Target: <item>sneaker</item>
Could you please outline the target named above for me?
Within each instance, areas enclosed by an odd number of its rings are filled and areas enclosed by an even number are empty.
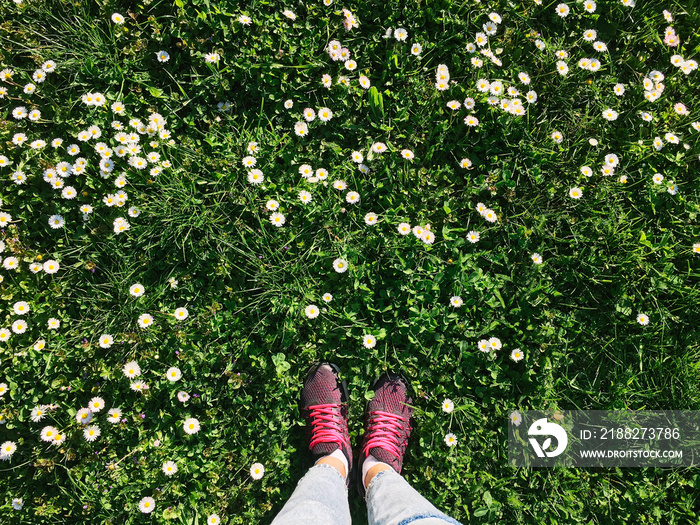
[[[339,449],[343,452],[348,462],[348,468],[346,474],[346,481],[349,486],[352,472],[353,457],[347,422],[347,405],[348,397],[347,383],[339,379],[338,375],[340,371],[338,366],[332,363],[322,362],[312,366],[305,379],[300,401],[300,412],[306,423],[306,433],[309,440],[309,448],[314,461]]]
[[[358,472],[362,472],[362,465],[365,459],[371,454],[379,461],[390,465],[397,473],[401,472],[405,452],[412,429],[411,420],[413,409],[410,405],[412,401],[408,394],[406,383],[400,376],[385,373],[374,384],[375,396],[368,404],[366,414],[366,429],[361,450]],[[360,493],[365,496],[364,479],[358,479],[358,486]]]

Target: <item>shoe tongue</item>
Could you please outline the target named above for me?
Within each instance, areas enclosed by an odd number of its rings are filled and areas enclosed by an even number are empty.
[[[331,453],[335,450],[339,448],[337,443],[332,443],[325,442],[327,443],[318,443],[314,448],[312,452],[316,456],[323,456],[327,455]]]
[[[378,461],[389,464],[391,466],[396,469],[398,458],[386,450],[379,447],[375,447],[369,450],[370,454],[374,456]],[[400,471],[400,465],[398,465],[399,469]]]

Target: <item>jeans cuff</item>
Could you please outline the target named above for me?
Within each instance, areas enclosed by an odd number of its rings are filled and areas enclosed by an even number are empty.
[[[392,472],[396,473],[396,471],[392,468],[390,468],[385,470],[381,471],[374,476],[370,483],[367,487],[365,493],[365,501],[367,501],[369,497],[370,492],[375,484],[377,483],[377,479],[378,479],[384,476],[384,474],[388,472]]]
[[[316,468],[325,469],[329,469],[332,471],[342,480],[343,484],[347,485],[346,480],[336,468],[330,465],[323,463],[315,463],[309,470],[315,469]]]

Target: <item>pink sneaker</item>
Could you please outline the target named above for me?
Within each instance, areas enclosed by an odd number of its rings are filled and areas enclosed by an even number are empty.
[[[347,406],[348,396],[347,383],[339,379],[338,375],[340,371],[338,366],[332,363],[322,362],[312,366],[305,379],[300,401],[300,411],[306,422],[306,433],[309,440],[309,447],[314,461],[339,449],[343,452],[348,462],[348,470],[346,478],[348,485],[353,473],[353,457],[347,422]]]
[[[403,379],[396,375],[385,373],[374,384],[375,396],[368,404],[366,412],[366,429],[361,450],[358,472],[362,472],[362,465],[365,459],[371,454],[379,461],[386,463],[392,467],[397,473],[401,472],[404,456],[412,429],[411,420],[413,409],[410,405],[412,401],[408,394],[406,383]],[[359,492],[364,495],[364,479],[358,481]]]

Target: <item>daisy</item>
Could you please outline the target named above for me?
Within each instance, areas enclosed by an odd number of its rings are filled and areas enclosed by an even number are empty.
[[[61,215],[55,214],[56,215],[52,215],[49,219],[49,226],[53,229],[58,229],[63,227],[65,223],[65,221]]]
[[[535,253],[532,254],[531,258],[534,263],[540,265],[538,264],[542,264],[543,260],[541,255],[540,254],[535,252]]]
[[[291,109],[293,106],[293,101],[291,100],[286,100],[284,103],[285,110],[286,109]]]
[[[695,243],[692,248],[694,253],[696,254],[700,254],[700,243]]]
[[[371,146],[371,150],[376,153],[381,153],[385,152],[387,148],[385,144],[381,142],[376,142]]]
[[[180,307],[175,310],[174,315],[178,320],[182,320],[187,319],[189,315],[188,310],[184,307]]]
[[[53,445],[58,446],[59,446],[64,443],[67,437],[65,433],[62,433],[56,430],[51,441],[50,441]]]
[[[272,200],[272,199],[267,201],[266,205],[266,209],[269,211],[274,211],[278,209],[279,208],[279,204],[276,200]]]
[[[258,185],[262,183],[265,178],[262,171],[258,169],[252,169],[248,174],[248,182],[254,185]]]
[[[155,508],[155,500],[151,497],[143,497],[139,502],[138,506],[140,511],[145,514],[150,514]]]
[[[552,132],[551,137],[554,142],[558,144],[562,142],[563,140],[563,136],[560,132],[555,130],[556,131]]]
[[[84,438],[89,442],[93,442],[101,435],[101,431],[97,425],[88,425],[83,431]]]
[[[442,410],[447,413],[451,413],[454,409],[454,404],[452,400],[450,399],[445,399],[442,404]]]
[[[325,293],[322,297],[323,301],[327,303],[331,301],[333,296],[329,293]]]
[[[205,55],[205,61],[208,63],[212,64],[214,63],[218,63],[220,56],[219,54],[214,52],[215,53],[209,53]]]
[[[332,111],[329,108],[325,107],[321,107],[318,112],[318,116],[321,121],[326,122],[332,119],[333,115]]]
[[[420,239],[422,236],[424,231],[423,228],[418,225],[417,225],[413,227],[412,232],[416,238]]]
[[[42,429],[40,436],[40,438],[44,441],[48,442],[52,442],[53,441],[55,436],[58,432],[56,428],[51,426],[47,426]]]
[[[258,480],[261,479],[264,474],[265,470],[263,465],[260,463],[255,463],[251,466],[250,470],[250,474],[251,476],[254,480]]]
[[[324,74],[322,77],[321,81],[323,86],[329,89],[332,87],[332,77],[328,74]]]
[[[662,183],[664,179],[664,177],[662,174],[658,173],[656,173],[653,177],[652,179],[654,183],[658,185]]]
[[[302,137],[307,135],[308,133],[308,127],[306,123],[302,122],[297,122],[295,125],[295,134],[298,136]]]
[[[524,355],[522,351],[518,348],[517,348],[512,351],[510,356],[513,361],[518,362],[523,359]]]
[[[464,122],[467,126],[471,127],[475,127],[479,124],[479,120],[473,115],[467,115],[469,116],[465,117]]]
[[[358,164],[363,162],[364,158],[362,154],[361,153],[357,151],[353,151],[351,154],[351,158],[353,162],[358,163]]]
[[[121,419],[122,415],[122,411],[121,410],[117,408],[113,408],[108,411],[108,414],[107,421],[113,424],[119,423]]]
[[[6,441],[0,445],[0,460],[9,461],[15,452],[17,448],[15,442],[10,441]]]
[[[351,191],[346,194],[346,202],[353,204],[359,202],[360,198],[360,194],[354,191]]]
[[[368,349],[369,349],[373,348],[376,344],[376,338],[372,335],[368,334],[364,334],[366,335],[363,335],[363,346]]]
[[[592,169],[588,166],[582,166],[580,169],[581,173],[585,176],[587,177],[591,177],[593,173]]]
[[[371,83],[369,79],[369,78],[364,75],[361,75],[358,80],[360,85],[363,89],[368,89],[371,87]]]
[[[184,432],[190,435],[195,434],[200,430],[200,425],[199,421],[195,418],[189,418],[184,421],[183,426]]]
[[[348,268],[348,265],[347,261],[341,258],[338,258],[333,261],[333,266],[334,270],[338,273],[342,273],[346,272]]]
[[[556,62],[557,70],[560,75],[564,76],[568,74],[569,70],[569,68],[567,64],[562,60]]]
[[[23,507],[23,500],[20,498],[13,498],[11,503],[14,510],[21,510]]]
[[[51,329],[58,329],[60,326],[60,320],[59,320],[55,318],[50,318],[48,321],[48,328]]]
[[[364,220],[367,225],[372,225],[376,224],[378,217],[375,213],[371,212],[369,212],[364,216]]]
[[[471,160],[467,158],[465,158],[460,161],[460,167],[467,169],[471,168],[473,164]]]
[[[182,375],[180,369],[176,367],[172,367],[167,370],[166,375],[166,379],[171,382],[175,382],[179,380],[180,379]]]
[[[301,191],[300,191],[298,196],[300,201],[304,204],[306,204],[312,201],[312,196],[310,192],[303,190]]]
[[[162,63],[167,62],[170,58],[170,56],[168,52],[164,51],[157,51],[156,54],[157,60]]]
[[[614,110],[613,110],[609,108],[605,110],[604,110],[602,114],[603,118],[609,121],[613,121],[617,119],[618,117],[618,113]]]
[[[456,436],[452,433],[448,433],[447,435],[446,433],[444,440],[448,447],[452,447],[456,445],[457,444],[457,440]]]
[[[151,315],[146,313],[139,315],[138,320],[139,326],[142,328],[146,328],[152,325],[153,323],[153,319]]]
[[[474,231],[470,231],[467,235],[467,240],[472,243],[476,243],[480,240],[480,236],[479,232]]]
[[[485,209],[482,216],[489,222],[493,223],[497,221],[497,216],[495,212],[493,210],[489,209]]]
[[[285,9],[282,14],[286,17],[293,21],[296,19],[296,15],[291,10]]]
[[[277,227],[281,227],[286,221],[285,216],[281,213],[277,212],[272,214],[271,213],[270,219],[271,223]]]
[[[315,120],[316,116],[316,115],[315,111],[311,108],[307,108],[303,110],[303,115],[304,119],[308,122]]]
[[[420,237],[422,241],[426,244],[431,244],[433,243],[435,239],[435,235],[430,231],[426,229]]]
[[[415,56],[416,56],[420,55],[423,49],[421,45],[422,44],[414,43],[411,47],[411,54]]]
[[[173,461],[165,461],[162,467],[162,470],[165,475],[170,476],[174,475],[178,470],[176,463]]]
[[[148,389],[148,385],[143,381],[141,380],[137,380],[132,382],[131,381],[130,387],[133,391],[142,392]]]
[[[30,310],[29,304],[24,301],[19,301],[13,304],[13,310],[16,315],[26,315]]]
[[[502,344],[499,338],[495,337],[491,337],[488,341],[488,342],[490,349],[496,350],[500,350],[502,348]]]
[[[17,133],[13,136],[12,143],[18,146],[26,142],[27,140],[27,136],[23,133]]]
[[[130,287],[129,292],[133,297],[138,297],[142,296],[145,290],[145,289],[142,284],[136,283]]]
[[[8,390],[8,385],[5,383],[0,383],[0,397],[2,397]]]
[[[582,191],[579,187],[574,187],[569,190],[569,196],[572,198],[576,199],[580,199],[582,195]]]
[[[406,40],[408,36],[408,34],[406,30],[402,28],[397,28],[396,30],[395,28],[393,35],[395,39],[402,42]]]
[[[320,313],[319,308],[315,305],[311,304],[313,305],[308,305],[305,309],[305,314],[308,318],[313,319],[317,317],[318,317],[319,313]]]
[[[606,165],[614,168],[615,167],[619,164],[619,157],[615,154],[609,154],[605,156],[605,161]]]
[[[94,413],[98,413],[99,412],[103,409],[105,405],[105,400],[100,397],[94,397],[89,401],[88,405],[89,409]]]
[[[637,322],[641,325],[645,326],[649,324],[649,318],[646,314],[642,313],[638,313],[636,318]]]
[[[510,420],[515,426],[519,426],[521,424],[522,420],[522,415],[516,411],[514,411],[509,415]]]
[[[88,408],[82,408],[78,410],[75,417],[77,422],[80,424],[87,425],[91,420],[93,416],[93,412]]]
[[[462,298],[459,296],[453,296],[450,298],[450,302],[453,307],[458,308],[462,306],[463,302]]]
[[[16,334],[21,334],[25,332],[27,328],[27,323],[23,320],[15,320],[11,327],[12,331]]]
[[[183,391],[179,391],[177,395],[178,400],[183,403],[189,400],[190,398],[189,394]]]
[[[32,422],[39,422],[45,417],[46,413],[46,411],[43,405],[42,405],[34,407],[31,413],[31,418]]]
[[[410,225],[407,223],[403,222],[398,225],[398,232],[403,236],[408,235],[406,234],[410,233],[411,229]]]
[[[140,375],[141,374],[141,370],[139,366],[136,361],[130,361],[124,365],[123,370],[124,375],[128,378],[131,379]]]
[[[113,13],[111,17],[112,21],[116,24],[121,25],[123,24],[125,20],[123,16],[116,12],[114,13]]]

